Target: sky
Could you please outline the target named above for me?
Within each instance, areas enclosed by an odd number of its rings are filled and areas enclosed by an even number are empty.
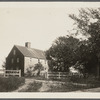
[[[50,49],[49,48],[55,39],[60,36],[64,36],[68,34],[68,30],[71,30],[73,27],[73,20],[70,19],[68,15],[71,14],[78,14],[78,9],[88,7],[99,7],[100,3],[96,2],[80,2],[82,3],[76,2],[0,2],[0,67],[7,56],[11,50],[14,45],[19,45],[24,46],[25,44],[25,42],[31,42],[31,47],[34,48],[44,50]]]

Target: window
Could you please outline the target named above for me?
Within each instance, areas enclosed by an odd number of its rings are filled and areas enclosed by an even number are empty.
[[[19,58],[17,58],[17,63],[19,63]]]
[[[14,63],[14,59],[12,57],[11,62],[12,63]]]
[[[16,54],[16,50],[14,50],[13,52],[14,56]]]

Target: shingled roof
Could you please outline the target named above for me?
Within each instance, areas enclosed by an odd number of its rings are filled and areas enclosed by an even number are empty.
[[[41,59],[46,59],[44,51],[32,48],[29,48],[22,46],[15,45],[16,48],[17,46],[17,48],[25,57],[29,57]]]

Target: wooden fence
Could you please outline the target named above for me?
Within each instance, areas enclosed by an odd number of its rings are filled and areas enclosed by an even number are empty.
[[[71,76],[76,75],[79,77],[83,77],[82,74],[73,73],[63,72],[48,72],[45,74],[45,78],[50,79],[50,78],[57,79],[65,79]]]
[[[16,76],[21,77],[21,70],[4,70],[4,77],[11,76]]]
[[[50,78],[57,79],[61,79],[62,78],[63,79],[67,78],[68,74],[69,73],[63,72],[47,72],[46,74],[46,78],[49,79]]]

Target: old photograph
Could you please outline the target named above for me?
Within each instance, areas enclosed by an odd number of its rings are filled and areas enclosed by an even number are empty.
[[[20,93],[24,92],[29,93],[60,93],[58,92],[65,93],[72,93],[70,92],[79,93],[86,93],[84,92],[93,93],[100,93],[100,2],[0,2],[0,93],[4,92],[9,93],[7,92],[14,93]]]

